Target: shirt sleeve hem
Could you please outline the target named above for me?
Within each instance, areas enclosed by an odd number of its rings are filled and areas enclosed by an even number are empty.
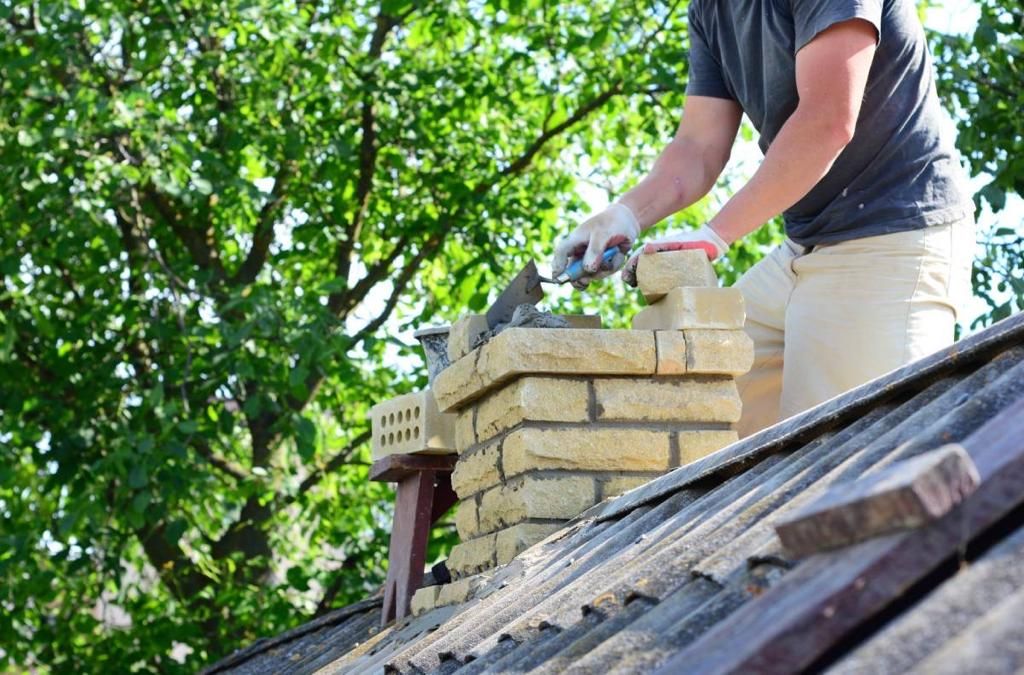
[[[697,96],[715,98],[736,101],[735,97],[724,88],[713,86],[706,84],[699,84],[691,82],[686,89],[686,96]]]
[[[868,22],[876,29],[876,45],[881,39],[881,20],[872,16],[866,10],[853,8],[847,11],[835,12],[819,17],[803,29],[800,34],[796,36],[795,52],[799,51],[821,33],[835,25],[850,20],[858,19]]]

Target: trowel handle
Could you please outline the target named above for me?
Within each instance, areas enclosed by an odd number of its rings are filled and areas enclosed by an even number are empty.
[[[559,280],[570,281],[575,281],[584,276],[583,263],[582,257],[573,261],[559,277]],[[607,248],[602,256],[602,266],[609,265],[619,252],[618,246]]]

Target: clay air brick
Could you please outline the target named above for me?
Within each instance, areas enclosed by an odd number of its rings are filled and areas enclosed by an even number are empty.
[[[741,403],[735,382],[732,378],[693,377],[666,379],[639,379],[629,378],[599,379],[594,382],[598,421],[703,422],[716,422],[735,423],[740,419]]]
[[[745,309],[743,294],[737,288],[709,288],[679,287],[671,290],[660,300],[638,312],[633,319],[632,325],[635,330],[726,329],[742,329],[745,321]]]
[[[686,340],[687,372],[693,374],[717,374],[739,376],[749,371],[753,364],[754,356],[753,342],[743,330],[687,330],[683,332]]]
[[[432,391],[428,390],[403,395],[376,405],[370,411],[372,434],[372,457],[375,461],[391,454],[449,454],[456,451],[454,432],[454,415],[440,413]]]
[[[434,585],[421,588],[416,591],[411,600],[411,613],[415,616],[428,612],[436,606],[440,589],[441,587]]]
[[[594,479],[587,475],[552,477],[538,477],[527,475],[503,485],[497,486],[482,494],[479,510],[479,527],[481,532],[489,532],[514,525],[529,519],[555,519],[570,520],[598,502]]]
[[[633,429],[579,427],[581,428],[548,429],[522,428],[512,432],[504,439],[502,447],[502,463],[506,478],[536,469],[561,469],[587,471],[668,471],[670,455],[670,438],[668,432]]]
[[[457,578],[467,577],[495,566],[495,550],[496,540],[494,534],[488,534],[465,541],[453,547],[447,561],[447,566],[452,574]]]
[[[465,541],[477,536],[480,531],[476,502],[472,499],[464,499],[457,504],[454,518],[457,531],[461,541]]]
[[[655,335],[657,354],[657,361],[656,374],[660,376],[682,375],[686,373],[686,345],[685,336],[680,331],[656,331]]]
[[[441,410],[450,411],[461,407],[490,390],[521,375],[653,375],[656,369],[656,357],[653,333],[648,331],[584,329],[511,328],[502,332],[482,347],[457,361],[437,376],[434,382],[434,391]]]
[[[499,468],[500,455],[499,446],[497,442],[466,454],[462,455],[457,462],[451,478],[453,489],[462,500],[485,489],[497,484],[502,480]]]
[[[470,314],[460,318],[450,328],[447,346],[447,353],[450,361],[454,362],[472,351],[474,343],[479,336],[488,330],[486,318],[483,314]]]
[[[641,255],[637,266],[636,275],[639,288],[648,302],[654,302],[660,299],[673,289],[679,287],[716,287],[718,284],[716,276],[706,254],[701,250],[683,250]]]
[[[479,442],[484,442],[524,421],[545,422],[584,422],[588,420],[589,393],[586,381],[539,377],[523,377],[490,395],[477,405],[476,434]]]
[[[506,564],[531,546],[545,539],[553,533],[558,531],[562,526],[558,524],[530,523],[522,523],[496,533],[496,546],[497,564],[502,565]]]

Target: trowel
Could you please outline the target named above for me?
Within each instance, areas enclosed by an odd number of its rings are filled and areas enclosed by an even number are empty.
[[[582,259],[576,259],[560,274],[551,279],[540,275],[534,262],[529,262],[514,278],[486,312],[485,316],[488,327],[492,329],[499,324],[508,322],[519,305],[528,304],[534,305],[542,299],[544,294],[541,283],[562,284],[580,279],[584,275]],[[602,266],[609,265],[621,249],[616,246],[607,249],[602,256]]]

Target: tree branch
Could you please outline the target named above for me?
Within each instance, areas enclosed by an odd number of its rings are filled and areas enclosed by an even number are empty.
[[[414,275],[418,272],[424,260],[435,253],[442,246],[449,227],[435,234],[421,246],[419,251],[410,260],[401,271],[395,280],[392,292],[381,312],[372,320],[352,337],[352,345],[356,344],[377,330],[389,317],[405,288]]]
[[[274,185],[268,200],[261,208],[253,236],[252,245],[248,254],[236,273],[230,278],[229,283],[236,285],[248,285],[254,281],[265,264],[269,249],[274,239],[274,227],[275,217],[285,199],[285,191],[288,183],[294,175],[296,170],[296,163],[292,160],[286,160],[281,166],[274,180]]]
[[[156,211],[169,227],[175,235],[184,245],[190,256],[193,263],[201,269],[213,271],[215,280],[224,279],[224,270],[218,255],[214,247],[212,227],[207,228],[205,233],[189,226],[182,215],[167,197],[150,184],[144,188],[143,193],[147,201]]]
[[[398,240],[390,253],[368,269],[367,274],[350,289],[346,289],[330,294],[327,306],[331,312],[337,316],[345,314],[358,304],[358,303],[372,287],[381,281],[388,275],[391,265],[406,249],[409,243],[409,235],[404,234]]]
[[[359,154],[359,166],[355,194],[355,210],[351,221],[346,229],[345,235],[338,244],[335,254],[335,278],[347,279],[351,265],[351,255],[360,236],[373,187],[373,181],[378,155],[375,113],[373,107],[373,95],[368,86],[363,98],[360,123],[361,135]],[[388,35],[400,23],[400,19],[385,14],[382,6],[376,19],[376,25],[366,54],[370,61],[377,61],[381,56]],[[365,79],[366,85],[373,84],[372,71]],[[335,298],[329,298],[329,305],[339,303]]]
[[[251,476],[246,468],[237,463],[227,459],[217,454],[205,439],[194,437],[192,440],[192,444],[197,453],[213,466],[221,471],[237,480],[242,481],[249,479]]]
[[[142,546],[148,560],[158,573],[163,582],[179,600],[186,602],[193,600],[197,594],[212,582],[209,578],[197,571],[196,567],[178,546],[167,541],[165,523],[161,522],[148,529],[142,528],[135,529],[135,535]]]
[[[296,492],[284,500],[285,505],[293,503],[301,496],[317,485],[323,478],[347,463],[362,444],[369,440],[372,432],[368,429],[355,436],[346,447],[337,453],[325,464],[308,475],[300,484]]]
[[[559,124],[543,131],[519,156],[492,178],[482,182],[475,187],[473,191],[477,196],[485,193],[504,179],[518,175],[528,168],[534,158],[544,147],[547,143],[587,117],[606,103],[612,98],[622,92],[622,80],[616,80],[610,87],[580,107],[568,118]]]

